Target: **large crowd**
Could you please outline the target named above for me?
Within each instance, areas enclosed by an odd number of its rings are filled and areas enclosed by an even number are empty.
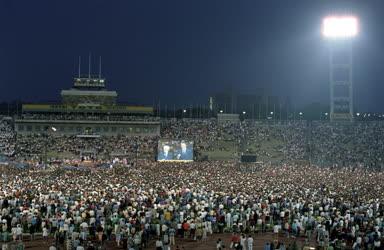
[[[142,156],[152,157],[156,146],[158,137],[154,136],[138,137],[140,136],[123,136],[125,135],[106,137],[84,138],[73,136],[66,136],[44,135],[36,134],[38,135],[18,135],[16,138],[16,152],[15,157],[29,159],[34,158],[39,159],[46,150],[52,152],[52,151],[58,154],[63,153],[70,153],[72,158],[78,158],[85,155],[95,158],[105,160],[115,156],[130,156],[136,153],[140,154]]]
[[[15,135],[11,121],[4,118],[0,124],[0,152],[17,160],[29,161],[33,159],[40,159],[47,149],[59,153],[70,152],[75,159],[89,152],[98,160],[111,163],[111,158],[143,156],[133,164],[116,164],[106,168],[68,167],[58,161],[48,161],[48,165],[22,169],[0,165],[0,204],[1,240],[21,241],[24,233],[28,233],[32,239],[37,232],[45,238],[55,238],[54,245],[65,249],[80,249],[96,247],[106,248],[106,242],[113,241],[115,245],[129,249],[143,249],[151,242],[155,242],[157,249],[168,249],[172,245],[177,245],[181,238],[205,241],[212,233],[233,232],[231,248],[252,250],[252,233],[270,231],[290,237],[305,237],[310,242],[316,242],[317,246],[329,249],[382,249],[384,224],[384,174],[383,170],[384,124],[379,122],[362,122],[343,124],[319,122],[263,123],[252,121],[245,121],[238,123],[219,123],[215,120],[166,120],[161,122],[161,134],[155,137],[122,136],[86,138],[71,136],[54,136],[47,134],[25,135]],[[219,143],[232,141],[239,152],[254,154],[263,159],[279,159],[271,164],[239,166],[238,161],[199,161],[188,163],[155,162],[155,157],[158,138],[187,139],[193,140],[195,153],[200,155],[213,150],[230,151]],[[273,249],[285,249],[285,245],[280,244]],[[217,249],[221,249],[221,242],[217,242]]]
[[[282,166],[262,166],[255,172],[240,171],[236,163],[230,162],[199,162],[182,164],[142,161],[135,167],[118,167],[114,169],[80,170],[66,170],[57,166],[44,170],[20,170],[9,168],[2,168],[0,200],[2,228],[3,237],[9,237],[16,241],[21,239],[23,233],[29,233],[32,239],[37,232],[42,232],[43,237],[55,237],[55,246],[63,246],[68,249],[89,245],[90,239],[97,239],[91,243],[101,247],[105,241],[113,240],[117,246],[122,246],[126,249],[140,249],[155,239],[157,245],[164,247],[178,244],[179,238],[188,238],[196,240],[204,240],[213,233],[229,232],[248,235],[258,231],[269,231],[295,237],[301,236],[322,246],[359,249],[381,249],[384,220],[384,208],[382,203],[384,196],[384,172],[374,172],[366,168],[328,168],[298,165]]]
[[[322,165],[354,165],[367,167],[384,168],[384,122],[371,122],[359,122],[351,124],[339,124],[333,125],[329,123],[314,123],[311,129],[311,156],[315,162],[319,163]]]
[[[18,158],[39,158],[46,150],[61,153],[69,153],[77,158],[87,152],[92,154],[95,158],[104,160],[116,156],[128,155],[133,152],[138,152],[140,158],[154,159],[156,155],[157,142],[158,138],[175,139],[188,139],[194,142],[195,159],[202,159],[212,151],[220,151],[231,155],[230,159],[239,158],[239,154],[255,154],[259,160],[266,162],[281,163],[306,161],[316,165],[325,166],[335,165],[340,166],[359,166],[379,168],[384,167],[384,122],[361,122],[338,124],[326,122],[305,122],[301,121],[276,123],[264,123],[256,121],[245,121],[238,123],[218,123],[216,119],[203,119],[199,120],[185,119],[169,119],[161,121],[161,131],[160,136],[129,136],[123,135],[110,137],[88,138],[81,138],[74,136],[56,136],[45,133],[30,135],[15,135],[10,121],[4,119],[0,124],[0,153],[14,156]]]
[[[286,162],[288,161],[301,160],[306,159],[306,124],[301,121],[281,124],[262,124],[252,121],[242,123],[242,130],[240,134],[244,137],[244,144],[245,152],[258,155],[260,159],[267,160],[267,159],[276,158]]]

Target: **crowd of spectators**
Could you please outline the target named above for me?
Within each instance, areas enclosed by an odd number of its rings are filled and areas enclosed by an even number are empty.
[[[63,153],[69,153],[75,157],[79,157],[85,154],[92,154],[92,157],[96,159],[108,159],[114,156],[126,156],[134,154],[145,155],[152,157],[156,149],[158,137],[156,136],[117,136],[103,137],[85,138],[74,136],[63,136],[34,134],[36,135],[18,135],[16,138],[16,158],[24,158],[39,157],[47,151],[50,152],[54,152],[58,154]]]
[[[311,127],[310,146],[311,144],[311,156],[314,162],[323,165],[353,165],[382,168],[384,167],[384,123],[371,121],[372,122],[361,122],[341,124],[321,123],[313,123]]]
[[[6,155],[10,155],[14,154],[15,150],[15,145],[14,141],[15,135],[12,124],[12,121],[9,120],[5,118],[0,117],[0,155],[2,154]]]
[[[281,124],[265,124],[252,121],[247,121],[242,123],[242,129],[239,137],[243,137],[244,139],[243,151],[258,155],[260,159],[269,159],[274,157],[278,158],[282,161],[290,161],[306,159],[306,124],[301,121]]]
[[[203,119],[199,120],[187,119],[169,119],[161,121],[161,128],[160,137],[156,136],[145,137],[139,136],[120,136],[91,138],[82,138],[75,136],[55,136],[43,134],[27,135],[15,135],[12,129],[12,124],[7,120],[3,120],[0,124],[0,152],[18,157],[33,157],[41,155],[47,147],[49,151],[62,152],[68,152],[79,157],[83,151],[91,151],[100,159],[105,159],[114,155],[121,155],[138,152],[153,160],[156,156],[157,139],[188,139],[194,141],[194,151],[196,160],[203,155],[213,151],[219,151],[237,154],[238,159],[240,154],[255,154],[260,160],[280,163],[304,161],[309,161],[313,164],[324,166],[336,165],[341,166],[351,166],[384,167],[384,122],[361,122],[336,124],[327,122],[308,122],[301,121],[281,123],[264,123],[252,121],[243,121],[239,123],[218,123],[216,119]]]
[[[217,123],[215,119],[204,119],[200,120],[196,119],[184,119],[180,120],[171,119],[162,121],[161,126],[161,137],[168,139],[188,139],[194,141],[197,150],[208,150],[214,141],[220,139],[221,134]]]
[[[161,163],[153,161],[140,161],[136,167],[117,167],[113,169],[66,170],[57,165],[44,170],[34,169],[20,171],[9,167],[1,169],[0,187],[1,229],[3,239],[21,240],[23,233],[29,233],[28,237],[34,238],[37,232],[46,238],[55,239],[54,245],[71,249],[92,244],[96,247],[103,246],[108,241],[128,249],[139,249],[156,240],[156,245],[165,250],[171,245],[177,245],[180,237],[195,240],[207,240],[212,233],[232,232],[236,234],[252,235],[257,232],[271,231],[275,234],[288,237],[305,237],[309,241],[325,247],[331,246],[337,249],[381,249],[383,243],[384,215],[383,199],[384,195],[384,172],[376,172],[369,168],[319,167],[301,165],[263,166],[255,172],[240,171],[236,163],[228,162]],[[233,243],[244,244],[245,240]]]

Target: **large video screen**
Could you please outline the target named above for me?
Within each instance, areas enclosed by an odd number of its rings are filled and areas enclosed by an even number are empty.
[[[193,141],[181,140],[170,140],[160,139],[158,143],[158,153],[157,160],[160,161],[193,161]]]

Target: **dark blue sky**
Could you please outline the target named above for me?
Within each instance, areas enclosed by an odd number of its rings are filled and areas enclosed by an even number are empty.
[[[209,95],[230,85],[241,91],[252,91],[262,88],[272,95],[289,96],[299,105],[314,102],[328,102],[328,58],[326,42],[321,38],[320,30],[321,20],[324,15],[341,11],[351,11],[360,17],[361,31],[355,42],[354,59],[355,63],[354,76],[355,102],[359,110],[383,111],[384,31],[383,1],[291,0],[230,0],[155,0],[151,1],[107,0],[0,0],[0,101],[18,100],[33,101],[59,100],[60,89],[71,87],[73,77],[77,71],[76,67],[78,55],[83,56],[83,72],[87,73],[87,53],[103,57],[103,75],[108,79],[108,88],[118,90],[120,101],[150,104],[160,99],[162,104],[179,104],[205,103]],[[97,74],[98,64],[95,57],[93,68]]]

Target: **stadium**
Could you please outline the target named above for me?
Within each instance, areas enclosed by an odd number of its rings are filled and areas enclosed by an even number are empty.
[[[118,97],[127,90],[124,85],[114,85],[101,75],[101,60],[99,75],[91,75],[91,59],[88,75],[81,75],[79,59],[79,72],[68,89],[63,87],[57,102],[41,102],[38,97],[11,110],[0,111],[0,244],[3,249],[95,250],[100,249],[158,250],[207,249],[265,250],[330,249],[376,250],[384,248],[384,116],[377,112],[356,112],[353,71],[352,48],[359,31],[359,18],[348,14],[323,17],[322,35],[327,45],[327,70],[329,99],[325,109],[293,108],[289,101],[284,103],[276,92],[220,90],[206,98],[206,103],[196,105],[182,104],[168,110],[167,104],[139,105],[121,103]],[[162,95],[159,87],[151,86],[144,94]],[[172,88],[166,93],[176,99],[179,92]],[[156,76],[145,64],[145,73]],[[130,85],[128,89],[134,92],[135,88]],[[117,86],[116,90],[110,90],[110,86]]]
[[[197,242],[215,239],[220,244],[248,244],[262,235],[264,240],[270,237],[272,243],[312,247],[325,245],[350,246],[361,237],[370,233],[374,242],[381,224],[382,208],[381,204],[383,179],[384,123],[379,121],[327,121],[239,119],[239,115],[220,113],[208,118],[168,118],[155,116],[153,107],[123,106],[116,103],[116,92],[106,90],[103,78],[75,78],[73,89],[61,91],[63,102],[59,104],[25,104],[21,115],[1,119],[1,151],[2,189],[0,203],[2,210],[2,240],[11,246],[23,242],[30,247],[41,247],[42,240],[49,240],[57,246],[70,244],[69,248],[85,245],[113,249],[128,245],[143,248],[163,244],[174,246],[176,242],[198,248]],[[218,237],[233,232],[231,242],[221,243]]]

